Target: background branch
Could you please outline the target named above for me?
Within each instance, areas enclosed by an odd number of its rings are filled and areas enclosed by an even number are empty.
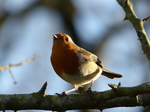
[[[34,57],[30,59],[28,59],[17,64],[10,64],[6,66],[0,66],[0,71],[5,70],[5,69],[8,70],[12,68],[13,67],[21,66],[22,65],[33,61],[37,59],[36,55],[35,57]]]
[[[17,67],[22,65],[33,61],[37,59],[37,56],[34,57],[30,59],[28,59],[17,64],[10,64],[6,66],[0,66],[0,71],[4,70],[8,70],[12,77],[14,81],[14,84],[18,83],[17,82],[11,70],[12,67]]]
[[[143,49],[144,55],[145,53],[147,57],[150,62],[150,51],[149,53],[150,49],[150,45],[148,37],[144,28],[144,22],[148,21],[149,19],[150,21],[150,18],[149,17],[144,19],[143,20],[137,17],[133,9],[133,4],[128,0],[117,0],[117,1],[121,6],[124,10],[126,15],[124,20],[129,20],[132,24],[135,29],[141,43],[142,51]]]

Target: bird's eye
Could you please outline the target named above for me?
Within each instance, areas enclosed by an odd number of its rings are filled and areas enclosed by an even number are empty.
[[[69,40],[69,38],[64,39],[68,42]]]

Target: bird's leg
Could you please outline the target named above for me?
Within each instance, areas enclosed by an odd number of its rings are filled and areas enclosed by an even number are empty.
[[[94,82],[93,80],[92,80],[89,87],[87,91],[84,92],[86,93],[93,94],[93,93],[91,89],[92,85]]]
[[[94,82],[93,80],[92,80],[89,87],[87,91],[83,92],[86,93],[89,95],[89,96],[92,101],[93,95],[93,91],[92,93],[91,87]]]
[[[63,92],[61,94],[55,93],[59,96],[67,95],[67,93],[74,91],[78,89],[78,86],[74,85],[74,88]]]
[[[76,86],[74,86],[74,88],[66,91],[61,94],[66,94],[73,91],[77,90],[79,88]]]

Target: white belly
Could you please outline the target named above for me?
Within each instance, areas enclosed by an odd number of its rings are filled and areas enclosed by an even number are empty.
[[[75,74],[71,74],[69,75],[64,73],[61,77],[61,78],[75,86],[81,86],[89,83],[96,80],[101,74],[102,72],[101,68],[100,70],[99,67],[93,62],[89,62],[85,64],[81,64],[83,65],[79,68],[79,72]]]

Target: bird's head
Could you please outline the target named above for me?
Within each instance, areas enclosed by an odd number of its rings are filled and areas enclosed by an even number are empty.
[[[53,47],[54,46],[59,47],[60,48],[64,48],[62,47],[66,48],[70,48],[68,49],[73,48],[77,49],[78,47],[73,41],[71,37],[69,35],[60,33],[61,34],[57,34],[53,35],[54,41]]]

